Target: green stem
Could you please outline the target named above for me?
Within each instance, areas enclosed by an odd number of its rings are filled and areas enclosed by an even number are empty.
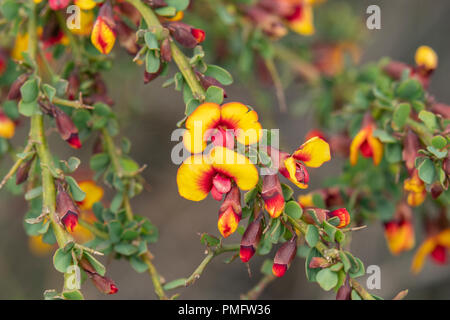
[[[160,277],[158,273],[149,256],[145,254],[142,258],[148,267],[148,270],[153,283],[155,292],[161,301],[162,300],[166,300],[168,299],[166,295],[162,286]]]
[[[409,117],[406,121],[406,125],[408,126],[417,134],[424,144],[428,146],[431,145],[432,135],[430,134],[425,126],[417,122],[410,118]]]
[[[243,295],[241,295],[241,299],[244,300],[254,300],[258,299],[258,298],[262,292],[267,286],[269,284],[275,280],[277,278],[272,274],[268,274],[270,275],[265,275],[258,283],[256,286]]]
[[[205,98],[205,92],[203,88],[199,82],[187,58],[181,51],[174,42],[171,42],[171,50],[172,56],[175,62],[192,92],[194,97],[200,101],[200,102],[204,102]],[[130,4],[134,6],[141,14],[146,23],[149,28],[158,29],[163,28],[158,18],[151,9],[140,0],[127,0]]]
[[[93,225],[86,221],[81,218],[79,218],[78,221],[79,225],[85,228],[95,235],[96,236],[97,236],[100,238],[105,239],[105,240],[109,238],[109,236],[107,233],[100,230]]]
[[[69,107],[77,109],[94,109],[94,107],[87,105],[86,105],[79,101],[72,100],[68,100],[57,97],[53,97],[52,101],[53,103]]]
[[[234,245],[228,245],[220,246],[219,248],[210,251],[200,264],[191,275],[190,277],[186,279],[185,284],[186,287],[192,285],[198,279],[199,279],[206,267],[213,259],[215,257],[223,253],[228,252],[238,251],[240,247],[239,243]]]
[[[123,171],[119,158],[117,154],[116,148],[113,141],[111,136],[108,132],[107,129],[103,128],[102,130],[102,134],[104,141],[106,150],[111,160],[113,167],[119,178],[123,178]]]
[[[5,176],[0,183],[0,189],[5,185],[7,181],[11,178],[18,169],[25,159],[23,158],[18,158],[11,168]],[[30,140],[25,148],[24,147],[23,153],[26,154],[30,151],[33,146],[33,145]]]

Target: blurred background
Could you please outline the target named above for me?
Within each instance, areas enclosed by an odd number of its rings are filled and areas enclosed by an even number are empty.
[[[218,203],[210,198],[199,203],[186,200],[178,195],[176,180],[177,166],[170,161],[171,149],[178,142],[170,142],[170,136],[178,121],[184,117],[184,109],[181,94],[171,88],[161,89],[162,78],[145,86],[142,81],[142,68],[137,67],[126,54],[116,50],[117,62],[105,76],[112,97],[116,102],[114,107],[121,115],[121,133],[133,142],[131,156],[140,164],[149,164],[143,175],[151,188],[132,201],[135,213],[147,216],[159,228],[160,241],[149,248],[155,257],[155,265],[165,279],[170,280],[190,275],[204,257],[204,248],[197,233],[205,231],[218,236],[217,223]],[[450,4],[448,0],[426,1],[422,0],[346,1],[329,0],[323,7],[334,1],[348,5],[364,23],[367,16],[365,8],[372,3],[381,7],[381,30],[366,30],[367,44],[363,51],[362,62],[379,60],[383,55],[412,64],[415,50],[421,44],[431,45],[440,57],[439,66],[432,79],[430,90],[440,101],[450,103],[449,77],[450,71],[450,45],[448,34],[450,30]],[[51,256],[38,257],[31,254],[23,227],[23,214],[28,210],[22,197],[0,192],[0,299],[41,299],[44,289],[61,289],[63,277],[53,268]],[[439,267],[428,262],[420,275],[414,276],[409,271],[414,250],[395,258],[390,255],[383,236],[383,229],[380,223],[374,223],[368,228],[354,233],[350,250],[368,266],[373,264],[381,267],[381,289],[370,291],[389,300],[402,289],[409,289],[409,299],[450,299],[450,271],[448,266]],[[264,258],[256,257],[251,262],[253,275],[250,279],[245,266],[237,260],[230,264],[223,264],[226,254],[213,260],[200,278],[192,287],[178,291],[183,299],[236,299],[255,285],[262,276],[259,269]],[[259,113],[264,128],[280,128],[281,145],[289,151],[301,144],[307,131],[313,128],[314,122],[310,112],[298,117],[279,113],[274,91],[271,110],[260,108],[244,84],[236,77],[233,85],[227,88],[228,100],[240,101],[253,106]],[[102,261],[106,263],[108,276],[114,279],[119,288],[118,294],[106,297],[100,294],[88,280],[83,286],[82,291],[87,299],[156,299],[148,273],[137,274],[126,261],[113,261],[105,257]],[[261,295],[260,299],[334,299],[334,292],[324,292],[316,283],[310,283],[305,279],[304,259],[295,259],[285,276],[271,283]],[[86,170],[92,144],[87,143],[81,150],[73,151],[53,133],[50,138],[50,148],[64,159],[73,154],[81,159]],[[330,175],[338,174],[341,159],[334,159],[322,167],[311,171],[311,189],[320,186],[321,180]],[[302,97],[302,87],[292,85],[287,91],[288,107]],[[19,144],[25,139],[28,128],[24,124],[13,140]],[[233,235],[225,243],[235,243],[239,238]],[[418,232],[416,240],[418,244],[422,241],[423,234]],[[11,163],[1,163],[4,172]],[[365,276],[360,282],[365,285]],[[303,192],[297,189],[296,195]]]

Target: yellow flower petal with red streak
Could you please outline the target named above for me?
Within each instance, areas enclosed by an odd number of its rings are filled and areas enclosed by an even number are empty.
[[[359,153],[359,149],[366,139],[369,133],[370,132],[366,129],[368,128],[363,128],[363,129],[359,131],[352,141],[350,148],[350,161],[351,165],[356,165],[356,164],[358,160]]]
[[[392,254],[397,255],[404,251],[410,250],[414,245],[415,242],[413,226],[409,223],[405,223],[395,227],[392,231],[386,230],[385,235],[389,249]]]
[[[101,16],[96,19],[91,35],[91,41],[94,46],[103,54],[109,54],[113,47],[116,39],[116,36],[114,32],[111,28]]]
[[[305,142],[302,146],[294,152],[293,157],[298,160],[301,160],[306,166],[316,168],[321,166],[325,162],[329,161],[331,158],[330,152],[330,148],[328,143],[322,139],[316,136],[312,138]]]
[[[222,147],[216,147],[211,150],[210,157],[215,170],[228,176],[234,179],[238,187],[242,190],[250,190],[257,185],[259,178],[258,172],[255,166],[251,163],[249,159],[243,155],[237,153],[232,150]]]
[[[212,176],[214,172],[214,169],[211,164],[201,155],[193,155],[185,160],[178,169],[177,176],[177,182],[179,194],[186,199],[194,201],[200,201],[206,198],[211,189],[212,181]]]
[[[28,243],[30,251],[35,255],[41,257],[49,255],[52,251],[53,250],[53,246],[42,241],[42,235],[38,235],[40,236],[33,236],[29,237],[29,243]]]
[[[289,174],[289,180],[293,183],[298,187],[302,189],[306,189],[308,186],[308,185],[301,182],[297,181],[295,174],[296,174],[296,162],[294,158],[292,157],[288,157],[284,162],[284,164]]]
[[[298,33],[302,35],[309,36],[314,34],[315,32],[314,22],[313,15],[313,9],[311,5],[305,4],[304,4],[302,8],[302,12],[300,18],[298,19],[292,20],[288,22],[289,26],[293,31]]]
[[[71,28],[70,31],[74,34],[82,36],[86,36],[90,34],[92,30],[95,16],[93,11],[87,11],[81,10],[80,13],[80,28]]]
[[[421,46],[416,50],[415,57],[415,61],[417,66],[423,66],[427,69],[429,70],[433,70],[437,67],[438,63],[438,57],[436,53],[431,47],[427,46]]]
[[[220,120],[220,105],[213,103],[204,103],[197,108],[187,119],[185,125],[187,130],[184,135],[183,140],[184,145],[190,153],[198,153],[203,151],[206,147],[206,139],[205,135],[208,129],[213,129],[215,124]]]
[[[447,248],[450,248],[450,229],[446,229],[442,231],[436,236],[436,241],[441,245]]]
[[[424,201],[426,197],[426,192],[422,192],[418,193],[414,192],[412,192],[408,194],[407,199],[407,203],[411,206],[413,207],[421,205]]]
[[[236,131],[235,133],[237,141],[244,145],[248,145],[253,144],[259,141],[261,137],[262,133],[262,127],[258,120],[258,114],[253,110],[251,110],[246,106],[240,103],[234,102],[230,102],[232,103],[227,103],[221,106],[221,120],[225,123],[229,123],[233,125]]]
[[[223,237],[225,238],[235,232],[238,226],[240,218],[237,216],[232,207],[229,207],[228,209],[219,216],[218,223],[218,228]]]
[[[94,8],[97,4],[95,1],[91,0],[76,0],[74,1],[75,5],[76,5],[80,7],[80,9],[85,10],[90,10]]]
[[[383,146],[381,142],[376,138],[371,135],[373,134],[369,134],[367,138],[369,146],[371,147],[373,154],[373,161],[375,165],[377,165],[381,162],[383,154]]]
[[[417,251],[413,259],[413,261],[411,267],[411,271],[416,274],[420,272],[422,270],[426,257],[433,251],[437,244],[434,238],[430,238],[423,242],[422,244]]]
[[[407,202],[410,206],[417,206],[421,205],[424,201],[426,197],[426,193],[425,186],[422,180],[419,178],[417,170],[412,174],[412,176],[404,181],[404,191],[408,191]]]
[[[78,203],[79,207],[84,210],[91,210],[94,203],[98,202],[102,199],[104,194],[104,190],[93,181],[89,180],[85,180],[87,181],[80,181],[78,184],[82,191],[86,192],[86,196],[84,200]]]

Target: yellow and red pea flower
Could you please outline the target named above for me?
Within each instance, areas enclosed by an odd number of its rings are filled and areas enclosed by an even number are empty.
[[[214,147],[208,155],[197,154],[186,159],[179,168],[177,174],[177,182],[179,194],[186,199],[194,201],[200,201],[206,198],[210,191],[214,198],[220,200],[224,194],[231,190],[232,183],[236,183],[239,188],[243,190],[251,190],[257,183],[259,178],[257,169],[248,158],[229,149],[222,147]]]
[[[98,51],[105,55],[110,53],[110,52],[114,46],[116,40],[115,23],[113,18],[113,14],[111,6],[109,3],[104,3],[100,9],[98,16],[94,24],[91,35],[91,41]]]
[[[11,139],[14,136],[15,132],[15,128],[16,126],[14,122],[10,118],[5,115],[3,111],[0,110],[0,137],[7,139]]]
[[[330,148],[328,143],[319,137],[313,137],[300,146],[292,155],[277,150],[273,148],[269,149],[273,162],[279,165],[279,172],[300,188],[304,189],[308,187],[309,179],[309,174],[305,166],[315,168],[320,167],[320,166],[331,159]]]
[[[71,28],[70,31],[74,34],[81,36],[86,36],[90,35],[93,29],[94,21],[95,18],[94,11],[90,10],[82,10],[84,9],[80,10],[80,28]]]
[[[411,175],[411,178],[405,179],[404,184],[404,190],[407,191],[407,203],[411,206],[417,206],[421,205],[424,201],[426,197],[427,193],[426,191],[424,182],[419,177],[417,169],[415,169]]]
[[[232,148],[234,145],[234,137],[240,144],[248,145],[256,143],[261,139],[262,133],[262,129],[261,125],[258,121],[258,115],[254,110],[250,110],[247,106],[237,102],[232,102],[221,105],[213,103],[205,103],[199,106],[186,120],[186,131],[183,137],[183,141],[184,145],[188,151],[194,154],[202,152],[206,148],[208,139],[211,139],[216,146],[224,146]]]
[[[447,252],[450,247],[450,229],[445,229],[435,235],[430,236],[424,241],[416,252],[412,262],[411,269],[413,273],[418,273],[422,270],[425,260],[425,259],[429,254],[435,263],[440,264],[445,264],[447,261]]]
[[[383,145],[378,138],[373,137],[373,131],[377,128],[373,120],[370,115],[366,115],[363,122],[363,127],[357,134],[352,141],[350,148],[350,161],[351,165],[356,165],[360,151],[364,157],[368,158],[372,158],[375,165],[378,165],[381,161],[383,154]]]
[[[401,219],[399,220],[394,220],[384,223],[384,233],[387,243],[388,247],[390,251],[393,255],[397,255],[404,251],[407,251],[413,248],[415,244],[415,235],[414,228],[410,220]]]
[[[428,46],[422,45],[416,50],[415,57],[415,62],[420,72],[421,69],[425,71],[426,72],[430,72],[437,68],[438,62],[438,57],[436,53],[432,48]]]
[[[350,215],[346,208],[341,208],[334,210],[327,213],[328,218],[337,217],[338,217],[340,222],[336,227],[339,228],[343,228],[349,225],[351,220]]]
[[[312,0],[281,0],[287,2],[293,6],[289,15],[284,16],[290,29],[299,34],[307,36],[314,35],[315,31],[313,15],[313,11],[312,4],[315,2]]]
[[[285,202],[280,182],[278,177],[278,173],[273,175],[265,175],[263,179],[262,189],[261,196],[264,202],[264,205],[266,210],[272,218],[278,218],[283,211],[285,206]]]

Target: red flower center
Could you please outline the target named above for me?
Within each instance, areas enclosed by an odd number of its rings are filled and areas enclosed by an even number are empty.
[[[362,144],[360,147],[360,150],[363,156],[367,158],[369,158],[373,157],[373,151],[367,140],[367,138]]]
[[[447,260],[446,249],[445,247],[441,245],[437,245],[433,251],[432,250],[431,256],[434,262],[441,265],[446,263]]]

